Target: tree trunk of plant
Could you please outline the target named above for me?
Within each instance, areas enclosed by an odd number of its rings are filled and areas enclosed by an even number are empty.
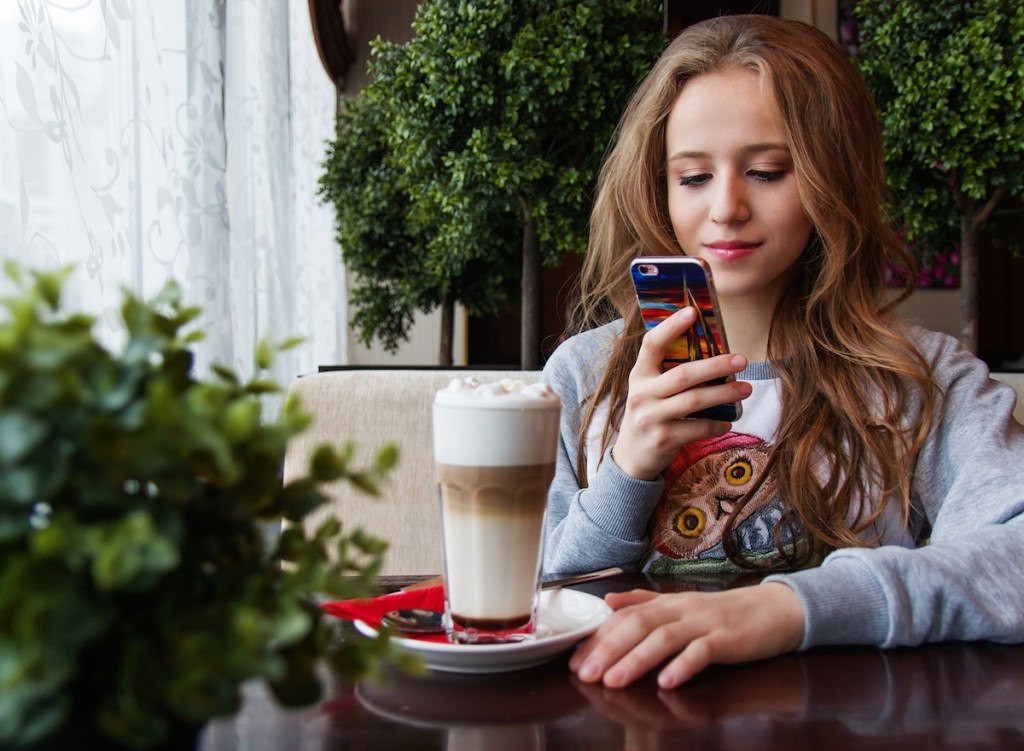
[[[953,187],[954,195],[961,214],[960,282],[961,290],[961,328],[960,341],[963,346],[973,353],[977,354],[978,332],[978,259],[982,228],[988,219],[1007,194],[1006,185],[997,187],[981,205],[964,194],[961,187],[961,177],[955,176]]]
[[[439,365],[443,367],[451,367],[453,362],[454,320],[454,300],[447,295],[440,305],[441,314],[440,335],[440,347],[438,359]]]
[[[534,370],[541,368],[540,347],[540,284],[541,268],[539,239],[529,204],[521,198],[521,204],[523,215],[523,236],[521,294],[521,344],[520,367],[525,370]]]
[[[961,301],[961,327],[960,340],[962,345],[973,353],[977,352],[978,333],[977,329],[978,311],[978,249],[980,233],[976,217],[973,212],[962,214],[961,222],[960,273]]]

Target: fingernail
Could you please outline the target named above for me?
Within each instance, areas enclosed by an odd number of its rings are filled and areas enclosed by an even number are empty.
[[[605,673],[604,680],[605,685],[612,687],[618,687],[624,684],[624,673],[621,669],[613,668]]]
[[[661,672],[657,677],[657,683],[660,689],[673,689],[678,687],[681,683],[675,675],[670,675],[667,670]]]
[[[743,356],[739,355],[733,355],[730,361],[731,366],[737,368],[742,368],[746,366],[746,360]]]
[[[596,680],[599,676],[598,666],[592,662],[585,662],[578,670],[577,674],[580,679],[588,682]]]

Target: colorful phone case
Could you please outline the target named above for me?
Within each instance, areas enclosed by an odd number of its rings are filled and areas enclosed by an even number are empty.
[[[687,256],[638,257],[631,263],[631,273],[645,328],[653,328],[679,309],[692,305],[697,312],[697,319],[685,335],[674,341],[667,350],[664,365],[666,369],[688,361],[710,358],[728,351],[709,268],[703,260]],[[741,404],[728,403],[695,413],[691,416],[731,421],[737,420],[741,413]]]

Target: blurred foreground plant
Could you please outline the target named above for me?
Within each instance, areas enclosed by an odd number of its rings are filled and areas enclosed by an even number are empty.
[[[3,300],[8,315],[0,327],[0,748],[53,742],[56,747],[90,738],[128,748],[178,747],[210,719],[238,711],[242,682],[263,679],[283,705],[309,704],[321,696],[317,666],[327,658],[344,677],[354,678],[372,669],[388,649],[386,638],[335,640],[311,596],[315,593],[342,598],[368,595],[387,544],[332,521],[307,535],[301,520],[325,500],[319,485],[343,477],[372,494],[397,459],[395,447],[385,446],[368,469],[351,468],[352,446],[318,448],[307,476],[283,487],[280,472],[287,441],[306,427],[311,419],[289,400],[276,422],[263,419],[261,396],[281,389],[263,376],[279,347],[259,346],[255,375],[248,382],[219,366],[209,382],[195,378],[189,345],[202,335],[182,332],[200,311],[183,306],[179,290],[172,282],[148,304],[126,293],[121,311],[128,337],[120,354],[109,353],[93,336],[94,318],[60,311],[61,286],[70,271],[28,273],[9,263],[5,270],[18,286],[17,296]],[[267,541],[266,524],[290,523],[272,543]]]

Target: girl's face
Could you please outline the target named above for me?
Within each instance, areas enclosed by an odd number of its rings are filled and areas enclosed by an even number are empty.
[[[669,116],[666,135],[668,208],[675,236],[684,253],[708,261],[720,296],[771,312],[782,293],[790,270],[807,245],[813,227],[801,204],[794,167],[777,106],[769,94],[761,90],[758,74],[744,68],[700,75],[688,81],[678,95]]]

